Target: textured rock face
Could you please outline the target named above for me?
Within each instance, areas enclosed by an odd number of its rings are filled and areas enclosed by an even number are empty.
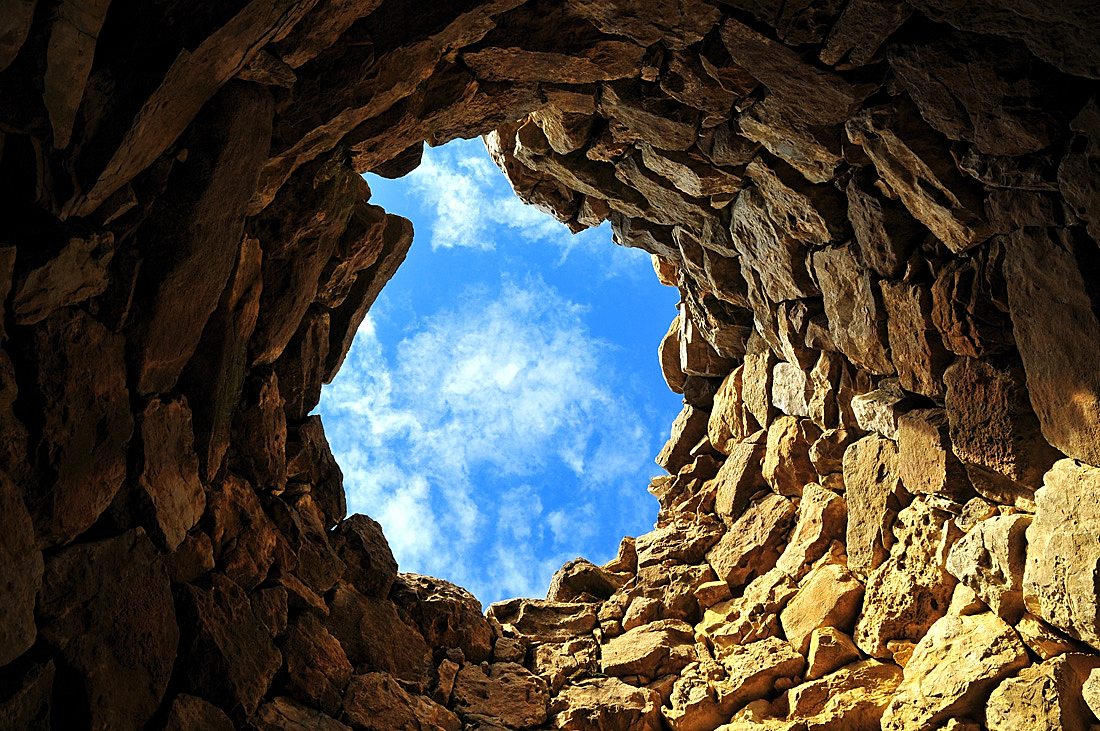
[[[1088,3],[708,0],[472,0],[449,4],[370,0],[256,0],[246,3],[0,0],[0,728],[259,729],[694,731],[1085,729],[1096,722],[1100,461],[1100,219],[1097,15]],[[440,579],[399,573],[380,524],[347,513],[340,475],[313,407],[344,359],[358,326],[412,244],[411,224],[370,204],[364,170],[398,178],[418,166],[423,145],[479,135],[519,196],[577,231],[610,220],[616,243],[646,250],[682,305],[659,349],[660,368],[685,405],[657,459],[658,524],[602,568],[578,558],[558,572],[545,600],[517,599],[483,609],[469,593]]]

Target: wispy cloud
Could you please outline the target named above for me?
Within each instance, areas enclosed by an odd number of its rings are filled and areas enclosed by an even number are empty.
[[[321,408],[329,438],[343,469],[350,511],[367,513],[381,522],[402,570],[439,575],[467,587],[486,602],[517,595],[543,595],[552,571],[577,554],[606,561],[616,546],[595,545],[596,525],[637,526],[639,515],[652,516],[655,507],[645,491],[659,437],[650,433],[631,403],[629,374],[615,372],[608,344],[592,337],[583,324],[583,310],[539,279],[470,288],[454,305],[421,320],[418,329],[395,346],[383,346],[370,319],[366,320],[339,375],[322,394]],[[566,477],[546,478],[547,467]]]
[[[432,249],[456,247],[485,250],[494,249],[495,232],[504,231],[513,239],[529,245],[552,246],[558,249],[557,263],[562,265],[569,256],[581,253],[597,262],[602,276],[652,276],[646,266],[638,266],[639,259],[648,264],[648,255],[636,250],[607,245],[607,236],[590,229],[575,235],[565,226],[543,211],[523,203],[517,198],[499,169],[489,159],[480,139],[454,141],[443,147],[426,149],[420,166],[405,178],[411,191],[435,217],[428,236]]]

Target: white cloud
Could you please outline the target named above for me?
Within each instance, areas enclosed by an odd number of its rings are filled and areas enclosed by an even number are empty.
[[[538,279],[520,284],[506,282],[497,290],[471,289],[452,307],[423,319],[420,329],[392,348],[381,345],[373,324],[362,327],[339,375],[322,393],[321,410],[332,447],[344,471],[350,512],[365,512],[381,522],[402,570],[437,575],[463,585],[488,602],[517,595],[544,595],[550,574],[567,559],[595,551],[592,560],[611,558],[615,547],[593,544],[596,531],[654,513],[644,487],[653,469],[650,461],[656,445],[629,401],[627,379],[616,379],[606,344],[589,336],[581,318],[583,311]],[[544,485],[543,468],[561,464],[577,478]],[[566,504],[549,505],[540,493]]]
[[[494,232],[504,231],[531,245],[556,247],[559,251],[558,266],[577,251],[597,263],[603,276],[652,277],[649,255],[639,250],[607,245],[606,236],[590,229],[575,235],[564,225],[545,212],[523,203],[517,198],[502,174],[490,160],[480,139],[454,141],[443,147],[426,149],[420,165],[405,178],[412,192],[435,217],[430,229],[429,241],[432,249],[458,247],[485,250],[494,249]]]

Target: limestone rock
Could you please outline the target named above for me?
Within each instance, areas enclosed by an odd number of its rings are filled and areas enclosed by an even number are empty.
[[[1032,409],[1026,390],[1024,373],[1018,362],[1006,358],[980,360],[961,358],[945,371],[947,413],[950,423],[950,436],[954,452],[967,467],[973,486],[982,495],[997,502],[1015,504],[1020,496],[1024,507],[1031,502],[1030,492],[1040,486],[1043,475],[1058,457],[1058,452],[1048,445],[1040,433],[1040,424]]]
[[[979,523],[966,535],[953,545],[945,567],[961,582],[967,585],[997,614],[1012,624],[1023,614],[1023,583],[1026,545],[1025,532],[1033,520],[1027,515],[994,516]]]
[[[958,355],[976,358],[1008,352],[1015,348],[1011,322],[1007,314],[998,307],[999,296],[995,295],[1000,265],[989,256],[980,254],[974,258],[950,261],[940,268],[932,285],[932,319],[942,336],[945,347]]]
[[[488,675],[479,666],[468,663],[461,668],[456,679],[452,697],[454,708],[463,715],[480,715],[498,718],[507,726],[513,728],[526,728],[539,725],[546,721],[549,692],[544,681],[520,665],[513,663],[495,663],[489,666]]]
[[[886,317],[891,360],[894,364],[902,387],[909,391],[935,398],[943,397],[943,372],[952,359],[932,321],[932,297],[928,289],[920,285],[902,282],[882,281],[880,287]]]
[[[602,647],[600,664],[601,672],[615,677],[640,676],[652,679],[663,675],[676,673],[695,659],[694,640],[692,628],[679,620],[661,620],[634,629],[612,639]]]
[[[802,684],[790,690],[774,703],[773,707],[783,716],[809,731],[824,731],[837,728],[851,729],[855,731],[877,731],[885,710],[902,679],[902,671],[895,665],[874,660],[865,660],[847,666],[820,679]]]
[[[715,501],[715,513],[730,526],[744,511],[753,495],[768,487],[763,478],[761,466],[766,452],[765,432],[760,431],[733,446],[714,479],[716,492]]]
[[[1024,602],[1028,610],[1066,633],[1095,647],[1100,647],[1100,622],[1096,608],[1100,599],[1091,578],[1100,559],[1094,536],[1100,524],[1100,505],[1097,501],[1097,487],[1100,483],[1100,469],[1068,460],[1058,461],[1044,478],[1044,485],[1036,494],[1036,516],[1027,530],[1027,559],[1024,572]]]
[[[212,574],[206,586],[184,585],[176,596],[180,627],[180,652],[185,682],[191,691],[212,701],[235,717],[249,715],[255,711],[282,663],[282,656],[263,627],[257,620],[243,590],[230,579],[220,574]]]
[[[233,731],[234,727],[232,721],[222,710],[210,703],[196,696],[181,694],[175,698],[170,707],[168,718],[163,731],[186,731],[193,728],[206,728],[212,731]]]
[[[1100,325],[1086,281],[1092,275],[1082,271],[1075,254],[1077,247],[1093,246],[1092,241],[1075,241],[1069,230],[1026,228],[1012,233],[1006,245],[1005,272],[1014,334],[1027,376],[1027,391],[1047,442],[1071,457],[1100,467],[1100,377],[1094,365],[1100,358]]]
[[[1084,651],[1084,646],[1066,636],[1036,616],[1025,612],[1016,625],[1016,629],[1021,638],[1031,651],[1044,661],[1064,653]]]
[[[708,412],[686,405],[673,424],[671,436],[656,458],[656,463],[671,474],[676,474],[682,467],[690,462],[690,451],[706,435],[709,418]]]
[[[261,706],[250,722],[259,731],[349,731],[349,727],[331,717],[312,708],[303,705],[287,697],[277,696],[272,701]]]
[[[776,567],[798,581],[808,572],[816,561],[821,558],[835,541],[844,541],[848,516],[845,497],[811,483],[804,489],[799,503],[797,519],[787,545],[777,562]]]
[[[742,380],[743,386],[743,396],[745,408],[761,428],[768,428],[777,411],[771,401],[771,377],[773,368],[777,361],[769,349],[759,340],[750,339],[744,361]]]
[[[846,567],[835,564],[825,564],[811,571],[802,582],[798,592],[789,602],[781,615],[781,623],[784,633],[794,648],[804,655],[808,655],[811,636],[815,630],[825,627],[833,627],[842,632],[850,632],[860,611],[865,588]]]
[[[606,600],[625,582],[624,578],[592,564],[583,558],[579,558],[567,563],[552,576],[547,596],[547,601],[564,602],[575,601],[580,596],[585,594]]]
[[[210,537],[217,566],[238,585],[247,590],[255,587],[265,579],[276,558],[277,545],[281,538],[274,523],[263,509],[252,485],[236,475],[227,474],[222,481],[207,492],[207,506],[202,525]]]
[[[965,470],[952,450],[947,413],[941,409],[918,409],[899,416],[897,435],[899,476],[908,491],[915,494],[930,494],[939,495],[961,502],[973,493]]]
[[[1089,234],[1096,241],[1100,236],[1100,193],[1092,176],[1087,172],[1100,154],[1100,109],[1094,100],[1089,102],[1069,125],[1077,134],[1069,150],[1060,162],[1058,169],[1058,185],[1062,194],[1078,215],[1086,221]]]
[[[762,465],[762,475],[765,482],[776,492],[782,495],[793,496],[801,495],[805,485],[816,481],[817,474],[808,454],[810,447],[820,434],[816,426],[807,419],[801,419],[791,416],[781,416],[769,427],[767,445]]]
[[[777,681],[784,678],[795,678],[805,670],[805,658],[784,640],[773,637],[730,648],[720,656],[719,660],[726,670],[727,675],[718,688],[719,703],[735,712],[750,702],[770,695],[776,687]]]
[[[848,514],[846,541],[850,568],[857,573],[867,574],[884,561],[894,541],[891,527],[898,512],[903,508],[908,496],[900,480],[896,445],[892,441],[877,435],[871,435],[853,443],[844,452],[843,466]]]
[[[779,613],[797,590],[795,582],[778,567],[751,581],[740,597],[718,603],[707,609],[696,631],[708,641],[716,654],[720,655],[736,646],[780,635]]]
[[[808,663],[805,675],[807,681],[821,678],[846,665],[859,660],[862,656],[849,635],[831,626],[825,626],[815,629],[810,636],[807,656]]]
[[[62,657],[75,676],[74,683],[85,695],[76,710],[101,728],[138,729],[152,717],[163,699],[176,657],[180,634],[167,573],[152,542],[140,528],[112,538],[75,545],[50,557],[46,564],[37,611],[41,638]]]
[[[490,656],[492,642],[492,630],[482,611],[480,602],[469,592],[444,580],[413,574],[399,574],[390,597],[406,621],[410,620],[431,647],[454,647],[462,650],[466,658],[472,662],[484,661]]]
[[[856,440],[859,435],[854,429],[839,428],[825,430],[819,438],[814,442],[809,451],[809,456],[819,476],[824,476],[836,473],[841,473],[843,468],[843,453],[851,443]]]
[[[796,510],[790,500],[775,494],[769,494],[750,506],[705,556],[719,578],[728,582],[732,588],[740,587],[772,568],[778,559],[781,548],[791,526]]]
[[[664,378],[670,390],[676,393],[683,393],[686,376],[681,365],[680,350],[680,315],[673,319],[666,334],[658,346],[658,356]]]
[[[883,196],[866,174],[857,174],[852,177],[845,189],[848,202],[847,213],[863,261],[880,276],[889,279],[902,274],[909,256],[925,234],[922,229],[902,205]]]
[[[568,5],[572,11],[588,19],[605,33],[629,37],[643,47],[647,47],[658,41],[663,41],[671,48],[678,50],[699,41],[719,20],[719,14],[716,9],[699,0],[668,0],[656,6],[634,0],[603,0],[593,3],[569,0]]]
[[[36,598],[41,588],[44,566],[42,554],[35,544],[34,527],[17,485],[0,469],[0,513],[3,517],[4,527],[0,534],[0,584],[5,600],[0,606],[0,663],[8,664],[21,655],[34,644],[37,632],[34,614]]]
[[[340,643],[321,623],[314,614],[306,613],[288,628],[282,643],[282,651],[286,676],[284,685],[288,694],[323,710],[331,715],[337,715],[341,709],[343,692],[353,673],[353,668]]]
[[[911,401],[895,380],[889,379],[880,382],[879,387],[866,393],[855,395],[851,400],[851,408],[859,427],[865,431],[873,431],[889,439],[897,441],[898,435],[898,422],[901,416],[909,410]]]
[[[598,661],[599,647],[593,638],[585,637],[558,644],[542,644],[535,648],[533,670],[544,679],[556,676],[572,681],[597,673],[599,666]],[[495,657],[504,639],[498,639],[494,652]],[[522,663],[522,656],[514,661]]]
[[[364,728],[368,731],[388,731],[405,728],[430,728],[445,731],[460,731],[462,723],[455,714],[425,697],[409,694],[391,677],[383,673],[374,672],[351,677],[344,699],[344,715],[355,728]]]
[[[810,403],[814,393],[814,387],[809,374],[797,365],[781,361],[773,368],[772,391],[772,400],[776,407],[785,414],[796,417],[811,417]]]
[[[674,521],[663,527],[637,537],[635,541],[639,569],[649,566],[670,562],[685,564],[699,564],[724,533],[723,526],[711,516],[706,514],[696,515],[684,514],[676,517]]]
[[[340,523],[334,533],[334,545],[341,559],[347,567],[345,578],[366,596],[383,597],[387,596],[397,576],[398,567],[383,533],[381,525],[366,515],[355,514]]]
[[[933,729],[949,718],[980,713],[988,695],[999,682],[1027,665],[1026,649],[1012,628],[992,613],[970,616],[948,616],[938,620],[921,640],[904,670],[903,680],[882,719],[882,731],[924,731]]]
[[[892,656],[887,644],[891,640],[919,640],[933,623],[946,614],[956,581],[943,567],[944,556],[958,532],[950,522],[951,514],[931,505],[926,498],[918,498],[908,507],[899,512],[894,530],[898,540],[891,550],[890,557],[870,574],[866,583],[863,611],[857,623],[854,638],[857,645],[866,654],[879,658]]]
[[[53,483],[28,491],[27,502],[35,522],[35,532],[39,545],[52,546],[69,542],[92,525],[112,501],[126,476],[127,446],[134,426],[129,409],[124,360],[124,337],[113,333],[82,311],[67,309],[53,313],[34,328],[33,362],[38,388],[47,407],[37,450],[55,478]]]
[[[515,599],[490,605],[488,616],[530,643],[553,642],[563,642],[589,634],[597,624],[596,608],[592,605],[581,603],[561,603],[538,600]]]
[[[708,422],[707,436],[713,447],[723,454],[730,455],[739,441],[746,439],[756,428],[755,418],[747,410],[743,395],[744,366],[738,366],[725,377],[713,399],[713,405]]]
[[[553,716],[554,727],[563,731],[659,731],[662,725],[660,712],[661,700],[656,691],[631,686],[614,677],[586,679],[568,686],[551,701],[550,709]]]
[[[812,257],[813,269],[823,297],[830,335],[835,346],[854,364],[874,375],[892,375],[895,369],[888,355],[886,318],[875,276],[861,266],[852,244],[815,251]]]
[[[990,731],[1012,731],[1023,728],[1046,729],[1053,731],[1088,731],[1092,714],[1082,696],[1082,688],[1092,671],[1100,666],[1100,657],[1078,654],[1066,654],[1023,669],[1017,677],[1006,679],[993,691],[986,706],[985,721]]]

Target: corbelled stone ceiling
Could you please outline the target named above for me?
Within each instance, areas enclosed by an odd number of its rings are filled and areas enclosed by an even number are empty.
[[[1100,13],[1086,0],[462,0],[0,0],[0,727],[7,729],[369,731],[470,730],[671,731],[1088,731],[1100,719],[1100,218]],[[685,398],[649,489],[662,503],[654,531],[625,539],[612,563],[569,562],[556,574],[545,600],[516,599],[483,609],[467,591],[438,579],[399,572],[378,522],[346,513],[342,479],[313,406],[345,357],[358,325],[413,243],[412,224],[371,204],[363,171],[397,178],[417,167],[424,146],[480,135],[521,199],[545,210],[576,231],[610,219],[616,243],[651,252],[659,281],[680,291],[680,311],[657,350],[669,387]]]

